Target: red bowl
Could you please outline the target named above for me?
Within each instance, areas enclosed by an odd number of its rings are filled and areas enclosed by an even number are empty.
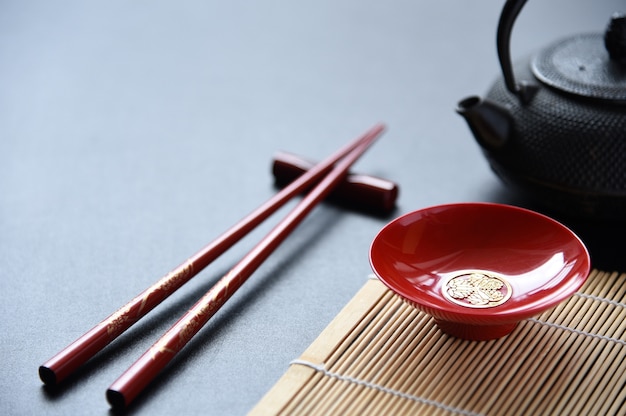
[[[408,213],[390,222],[377,234],[370,247],[370,261],[373,271],[386,286],[416,308],[432,316],[440,329],[446,333],[463,339],[484,340],[499,338],[510,333],[520,321],[534,316],[554,306],[570,296],[583,285],[590,271],[590,260],[588,252],[581,240],[569,229],[553,219],[532,211],[512,206],[488,203],[460,203],[432,207]]]

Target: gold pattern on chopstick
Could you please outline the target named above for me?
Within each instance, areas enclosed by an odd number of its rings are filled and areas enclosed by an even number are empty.
[[[443,294],[449,301],[462,306],[473,308],[488,308],[497,306],[503,304],[511,297],[512,291],[510,283],[502,277],[489,272],[473,271],[453,276],[446,281],[442,288]]]
[[[192,317],[191,316],[181,329],[178,336],[178,349],[181,349],[198,331],[213,314],[225,301],[228,297],[228,291],[233,272],[230,271],[198,302],[203,304]]]
[[[113,314],[107,321],[107,334],[110,336],[117,333],[124,328],[131,322],[139,318],[150,296],[159,291],[171,292],[173,288],[180,286],[183,282],[191,276],[193,272],[193,264],[190,259],[162,278],[147,291],[143,294],[140,306],[135,313],[131,315],[131,311],[136,303],[133,301]]]
[[[117,311],[109,317],[107,324],[107,334],[110,336],[114,334],[117,334],[120,329],[126,326],[126,323],[131,320],[130,315],[130,311],[133,307],[130,304],[125,307]]]
[[[176,352],[176,351],[168,347],[168,340],[166,339],[161,339],[150,348],[149,353],[152,359],[152,360],[156,359],[157,354],[160,354],[166,352],[173,354],[177,353]]]
[[[184,280],[192,274],[193,270],[193,264],[191,260],[187,260],[187,261],[169,273],[164,277],[157,282],[155,290],[162,290],[168,292],[174,287],[180,284],[180,280]]]
[[[143,297],[142,302],[137,313],[139,314],[144,308],[149,297],[158,291],[162,291],[166,293],[169,293],[182,285],[193,273],[193,264],[190,259],[169,273],[158,281],[153,287],[153,289],[146,293]]]

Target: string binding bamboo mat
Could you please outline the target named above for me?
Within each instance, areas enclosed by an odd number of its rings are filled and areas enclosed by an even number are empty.
[[[537,317],[523,321],[511,334],[501,339],[481,342],[459,340],[441,333],[430,318],[410,307],[375,278],[371,278],[302,355],[291,363],[287,371],[252,410],[251,415],[299,414],[384,415],[626,415],[626,273],[610,273],[594,270],[581,290],[566,301]]]

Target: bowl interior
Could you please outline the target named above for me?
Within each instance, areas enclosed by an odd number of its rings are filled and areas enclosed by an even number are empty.
[[[450,314],[508,316],[513,320],[529,317],[561,301],[580,288],[589,273],[590,265],[589,255],[584,245],[574,233],[558,222],[535,212],[507,205],[483,203],[463,203],[432,207],[409,213],[389,223],[376,236],[370,248],[370,261],[373,269],[383,283],[395,292],[413,303],[429,309],[442,310]],[[447,295],[449,282],[457,276],[470,276],[478,270],[479,275],[498,278],[506,285],[499,296],[507,298],[493,307],[482,307],[456,301]]]

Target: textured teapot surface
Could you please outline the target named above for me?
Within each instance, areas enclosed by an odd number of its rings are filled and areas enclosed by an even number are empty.
[[[608,104],[570,97],[550,88],[541,88],[536,91],[531,104],[525,105],[505,87],[504,80],[497,80],[487,94],[486,100],[492,101],[507,109],[512,120],[510,135],[503,146],[497,147],[482,145],[492,167],[505,181],[529,192],[554,208],[577,216],[623,218],[626,213],[626,106]],[[531,79],[530,62],[527,60],[516,66],[516,72],[527,79]]]
[[[492,85],[485,98],[471,97],[460,101],[457,111],[464,116],[482,148],[492,168],[504,182],[528,193],[553,209],[572,216],[596,219],[626,220],[626,16],[614,16],[605,35],[579,35],[553,43],[528,59],[512,64],[509,53],[510,34],[514,20],[526,1],[520,0],[509,0],[505,3],[498,28],[498,50],[503,76]],[[610,42],[612,50],[604,49]]]

